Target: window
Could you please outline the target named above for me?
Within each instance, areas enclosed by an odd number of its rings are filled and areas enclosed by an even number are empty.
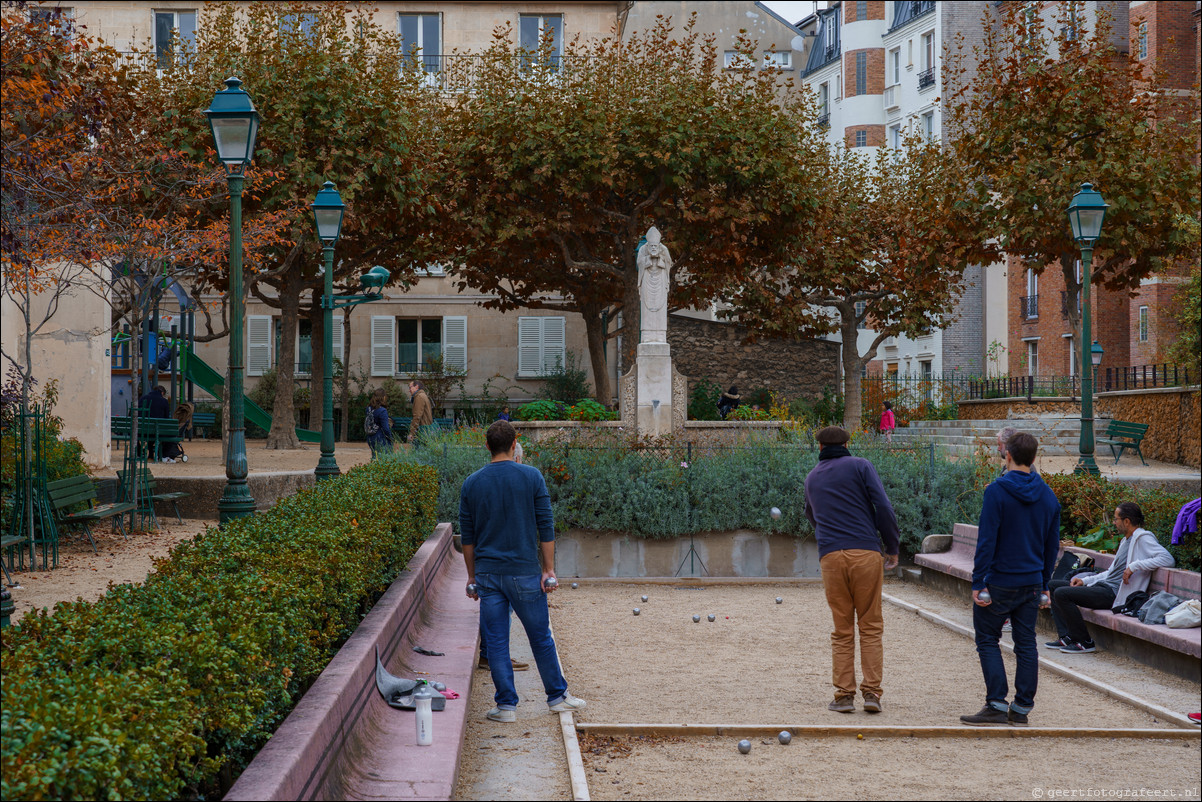
[[[866,302],[864,301],[856,301],[854,305],[855,315],[857,323],[857,328],[861,329],[866,328],[865,324]]]
[[[565,363],[565,317],[518,317],[518,376],[529,378],[541,376],[554,370]]]
[[[818,113],[820,117],[829,115],[830,109],[829,83],[825,83],[819,84],[818,99]]]
[[[921,37],[922,55],[922,69],[927,70],[932,69],[935,65],[935,56],[934,43],[935,33],[932,31],[925,34]]]
[[[857,130],[855,133],[855,147],[863,147],[867,146],[867,132],[864,130]]]
[[[1070,0],[1067,4],[1067,24],[1064,30],[1065,36],[1067,41],[1072,42],[1077,40],[1079,35],[1078,28],[1079,4],[1079,0]]]
[[[928,382],[932,380],[933,373],[931,360],[920,360],[920,375],[922,380]]]
[[[1026,347],[1027,375],[1034,376],[1039,374],[1039,345],[1038,340],[1027,340]]]
[[[792,55],[792,51],[764,51],[764,68],[769,69],[790,70],[792,67],[791,59]]]
[[[197,11],[154,11],[155,33],[155,47],[156,61],[159,69],[166,69],[171,61],[171,52],[173,44],[173,38],[177,33],[180,43],[189,46],[195,45],[197,18]]]
[[[563,24],[561,15],[530,15],[522,14],[519,21],[520,48],[528,54],[523,58],[523,67],[527,69],[534,63],[540,46],[545,39],[550,41],[551,54],[550,59],[552,67],[557,67],[562,57],[563,45]]]
[[[406,63],[414,67],[420,61],[424,70],[429,73],[439,72],[441,51],[440,24],[440,14],[399,14],[399,29],[402,51],[406,58]],[[414,56],[415,52],[419,52],[421,56]]]
[[[1026,271],[1026,280],[1027,296],[1034,296],[1038,295],[1038,275],[1033,268]]]
[[[902,146],[901,124],[897,124],[889,127],[889,147],[896,149],[900,149]]]
[[[1138,27],[1138,58],[1142,60],[1148,57],[1148,26],[1147,22],[1141,22]]]
[[[390,316],[372,316],[371,321],[371,376],[391,376],[397,373],[409,373],[430,369],[432,358],[442,358],[444,369],[465,371],[467,367],[466,350],[467,318],[462,316],[435,318],[398,318]]]
[[[272,368],[275,363],[273,348],[275,338],[274,333],[273,317],[268,315],[247,315],[247,356],[246,367],[248,376],[261,376]]]
[[[1139,342],[1147,342],[1149,333],[1149,319],[1148,306],[1140,306],[1138,313],[1138,336]]]
[[[31,22],[57,25],[60,34],[70,37],[73,29],[74,9],[69,7],[53,6],[38,6],[29,8],[29,15]]]
[[[934,112],[930,111],[923,114],[921,118],[921,129],[925,138],[932,141],[935,137]]]
[[[855,73],[856,95],[863,95],[867,93],[867,54],[864,52],[858,52],[855,56]]]
[[[289,13],[281,15],[280,22],[280,33],[285,34],[299,32],[307,39],[311,41],[314,39],[314,32],[319,16],[316,12],[302,12],[300,13]]]
[[[1073,376],[1079,375],[1077,365],[1078,360],[1076,349],[1073,347],[1072,336],[1074,336],[1071,333],[1062,335],[1067,347],[1069,368],[1068,375]]]
[[[857,0],[856,5],[856,20],[858,21],[867,19],[867,4],[866,0]]]
[[[895,48],[889,52],[889,60],[890,80],[892,85],[900,84],[901,60],[901,52],[900,48]]]
[[[727,69],[738,69],[749,70],[754,69],[755,65],[751,57],[743,53],[732,50],[724,52],[724,67]]]

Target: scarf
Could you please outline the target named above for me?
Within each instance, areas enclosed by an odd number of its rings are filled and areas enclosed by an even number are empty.
[[[820,461],[842,457],[851,456],[850,451],[843,445],[827,445],[821,448],[819,456]]]

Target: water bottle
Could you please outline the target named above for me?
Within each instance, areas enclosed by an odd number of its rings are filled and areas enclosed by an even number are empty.
[[[978,593],[978,601],[982,603],[987,604],[991,603],[991,595],[986,587]]]
[[[417,745],[422,746],[428,746],[433,744],[432,716],[432,704],[435,694],[428,684],[423,680],[413,694],[416,712],[415,716]]]

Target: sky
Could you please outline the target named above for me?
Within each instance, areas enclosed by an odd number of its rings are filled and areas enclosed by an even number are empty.
[[[825,7],[827,3],[814,0],[765,0],[764,4],[791,23],[795,23],[813,13],[817,5]]]

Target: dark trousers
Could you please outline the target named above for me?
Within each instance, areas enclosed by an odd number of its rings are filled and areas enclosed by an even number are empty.
[[[1052,580],[1049,585],[1052,601],[1051,611],[1060,637],[1077,642],[1091,641],[1090,635],[1080,610],[1083,607],[1087,609],[1111,609],[1117,593],[1105,586],[1070,586],[1069,580]]]
[[[1038,656],[1035,634],[1035,627],[1041,590],[1038,586],[1011,588],[988,585],[993,602],[986,606],[973,605],[973,619],[976,645],[985,681],[987,704],[997,710],[1005,711],[1011,708],[1020,713],[1029,713],[1033,706],[1038,682]],[[1016,667],[1013,704],[1007,705],[1008,687],[1006,671],[999,647],[1002,627],[1007,617],[1011,621]]]

